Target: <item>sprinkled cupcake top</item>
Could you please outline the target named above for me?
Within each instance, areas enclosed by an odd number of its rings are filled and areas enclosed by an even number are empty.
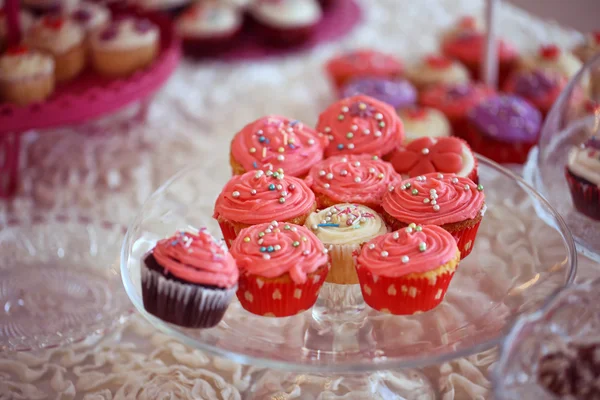
[[[431,225],[418,225],[411,223],[409,227],[374,238],[363,247],[357,261],[360,266],[366,268],[375,276],[398,277],[413,273],[424,273],[435,269],[458,257],[458,248],[452,235],[440,227]]]
[[[231,251],[236,260],[240,272],[267,278],[276,278],[288,273],[294,282],[300,284],[306,282],[307,275],[317,270],[328,262],[327,251],[324,246],[310,230],[302,226],[280,222],[272,222],[252,226],[242,230],[232,244]]]
[[[305,214],[311,211],[315,204],[315,196],[302,179],[284,175],[283,170],[276,171],[266,170],[250,171],[244,174],[232,177],[224,187],[216,202],[214,214],[214,218],[222,218],[244,224],[258,224],[277,219],[282,220],[288,220]]]
[[[405,143],[424,136],[439,137],[450,136],[451,132],[450,123],[443,113],[433,108],[414,106],[416,107],[407,108],[399,111],[399,116],[402,121],[405,132]]]
[[[315,193],[324,195],[337,202],[344,203],[379,204],[386,193],[388,186],[401,179],[395,171],[391,164],[376,157],[365,155],[343,155],[328,158],[315,165],[306,178],[306,182]]]
[[[461,118],[473,107],[485,99],[493,94],[493,90],[481,84],[465,83],[451,85],[439,85],[428,88],[421,94],[420,99],[421,104],[438,109],[450,118]]]
[[[176,21],[176,31],[183,36],[204,37],[216,36],[220,35],[227,34],[238,29],[242,23],[242,15],[234,6],[221,2],[204,2],[202,3],[197,3],[188,8]]]
[[[318,134],[312,129],[299,121],[279,116],[266,116],[246,125],[234,138],[231,145],[231,151],[234,158],[247,171],[262,168],[283,168],[286,174],[292,176],[304,176],[314,164],[322,159],[324,149],[328,142],[326,137]]]
[[[383,220],[376,212],[369,208],[358,204],[338,204],[317,212],[312,213],[305,222],[305,226],[311,229],[322,242],[326,244],[360,244],[368,241],[377,236],[388,232],[387,228]]]
[[[393,217],[402,222],[407,223],[413,222],[423,224],[443,225],[475,218],[485,211],[483,185],[477,185],[469,179],[451,174],[432,173],[408,179],[394,187],[390,187],[389,193],[384,197],[383,204],[384,210]]]
[[[526,101],[519,97],[511,95],[499,95],[487,99],[472,109],[469,113],[468,118],[482,133],[500,141],[509,142],[532,142],[537,140],[542,121],[541,113]]]
[[[357,78],[348,83],[342,90],[341,97],[350,97],[362,94],[371,97],[388,104],[396,109],[403,108],[412,105],[416,102],[417,94],[416,89],[407,80],[395,80],[384,78],[376,78]]]
[[[390,161],[394,167],[396,171],[404,176],[413,177],[436,172],[457,174],[459,176],[467,177],[476,166],[474,156],[465,141],[455,137],[443,137],[439,138],[427,137],[422,137],[396,149]]]
[[[579,146],[572,148],[569,154],[567,167],[572,173],[600,187],[600,137],[593,136]]]
[[[330,74],[359,77],[390,77],[400,75],[404,69],[402,64],[399,59],[391,55],[372,50],[361,49],[349,52],[331,59],[327,64],[326,68]]]
[[[160,240],[152,250],[152,254],[158,264],[164,268],[167,272],[178,278],[188,282],[224,288],[230,288],[237,284],[238,278],[238,269],[235,261],[222,240],[217,240],[204,228],[197,233],[180,232],[169,238]]]
[[[125,18],[114,21],[103,29],[99,30],[92,35],[92,44],[97,47],[101,48],[118,49],[129,49],[136,48],[140,46],[150,45],[158,40],[160,32],[157,26],[147,19],[135,18]]]
[[[49,15],[43,17],[36,22],[28,32],[24,41],[29,47],[56,54],[62,54],[81,44],[84,38],[83,30],[75,22],[56,15]]]
[[[392,107],[384,103],[364,95],[359,95],[343,99],[333,104],[320,114],[317,126],[317,131],[328,136],[330,143],[325,152],[326,157],[341,154],[371,154],[381,156],[390,152],[398,144],[402,142],[404,135],[402,123]]]

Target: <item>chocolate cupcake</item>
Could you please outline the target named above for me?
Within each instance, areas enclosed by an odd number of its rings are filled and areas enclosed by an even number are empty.
[[[144,308],[151,314],[167,322],[189,328],[209,328],[217,325],[225,313],[230,302],[236,291],[239,273],[235,260],[228,251],[223,241],[216,241],[204,227],[198,233],[180,232],[169,238],[159,241],[153,249],[143,257],[141,268],[142,290]]]

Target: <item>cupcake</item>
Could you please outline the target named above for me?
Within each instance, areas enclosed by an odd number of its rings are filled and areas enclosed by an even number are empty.
[[[269,317],[283,317],[295,315],[309,309],[314,305],[329,269],[327,251],[324,246],[310,230],[302,226],[280,222],[273,222],[256,225],[243,229],[237,239],[232,243],[231,252],[237,262],[240,273],[239,285],[237,296],[243,308],[254,314]]]
[[[364,95],[359,95],[337,101],[320,114],[317,126],[317,131],[328,136],[330,142],[325,151],[325,157],[343,154],[365,154],[381,156],[388,155],[404,138],[403,124],[392,107],[384,103]]]
[[[111,18],[111,13],[108,8],[93,2],[86,1],[82,3],[68,14],[72,20],[76,22],[83,30],[88,35],[97,30],[103,27],[109,23]]]
[[[459,62],[443,56],[435,55],[429,55],[419,63],[415,65],[406,72],[409,79],[419,91],[424,90],[432,86],[444,84],[446,85],[455,84],[463,84],[470,81],[469,73],[467,69]]]
[[[316,209],[315,196],[303,180],[287,175],[281,169],[274,172],[270,170],[265,171],[261,170],[247,172],[241,175],[234,176],[229,180],[216,200],[214,212],[214,217],[218,222],[228,245],[232,242],[243,228],[275,220],[293,224],[303,225],[308,215]]]
[[[307,219],[305,224],[327,248],[331,263],[331,268],[325,282],[337,284],[355,284],[359,283],[356,271],[354,253],[359,252],[363,244],[376,237],[387,233],[388,230],[384,221],[375,211],[362,205],[348,203],[335,205],[311,214]]]
[[[0,100],[20,105],[26,105],[31,103],[43,101],[50,96],[54,89],[54,71],[55,65],[52,57],[37,51],[30,51],[26,47],[9,48],[7,52],[0,57]]]
[[[342,203],[350,203],[363,205],[376,210],[381,210],[381,202],[389,186],[400,180],[400,176],[396,174],[391,164],[376,157],[365,155],[342,155],[328,158],[317,164],[312,168],[306,179],[307,184],[315,194],[319,209]]]
[[[570,150],[566,170],[566,176],[575,208],[581,213],[595,220],[600,220],[600,138],[593,136],[580,146],[574,147]]]
[[[80,27],[74,22],[61,16],[51,15],[42,18],[36,22],[28,32],[25,38],[25,42],[30,48],[51,54],[54,58],[55,64],[55,78],[57,82],[63,82],[71,80],[78,76],[82,72],[85,67],[86,59],[86,50],[84,40],[84,33]]]
[[[416,89],[406,80],[397,80],[390,79],[373,77],[375,78],[359,78],[352,80],[342,88],[341,93],[342,98],[350,97],[358,95],[365,95],[371,97],[388,104],[397,110],[412,106],[416,103],[417,95]]]
[[[452,236],[446,230],[434,225],[418,225],[414,224],[394,232],[379,236],[364,245],[357,259],[357,272],[364,300],[369,306],[379,311],[396,315],[410,315],[431,310],[442,302],[451,280],[458,266],[461,254]]]
[[[570,52],[561,50],[557,45],[547,45],[540,47],[537,53],[523,57],[520,62],[520,70],[533,71],[538,69],[549,70],[557,73],[569,80],[577,74],[583,65],[579,59]],[[587,93],[590,89],[589,80],[589,75],[582,78],[582,87]]]
[[[159,28],[147,19],[141,19],[132,17],[114,21],[109,25],[95,32],[91,37],[90,43],[92,63],[96,71],[102,75],[113,77],[125,77],[150,65],[158,55],[160,44],[160,33]]]
[[[75,9],[79,4],[81,0],[21,0],[22,4],[28,9],[37,15],[49,13],[67,13]]]
[[[0,52],[4,50],[8,45],[8,38],[9,34],[8,29],[8,22],[6,17],[6,13],[0,1]],[[26,11],[20,10],[19,13],[19,19],[20,35],[23,37],[32,25],[34,20],[30,13]]]
[[[582,63],[586,63],[599,54],[600,54],[600,31],[586,35],[585,43],[583,43],[573,50],[574,55],[580,59]],[[600,65],[598,63],[595,68],[591,73],[592,94],[596,97],[600,97]]]
[[[438,85],[430,87],[421,93],[419,100],[421,105],[439,110],[444,114],[449,121],[453,135],[460,137],[464,137],[463,133],[466,128],[467,115],[470,110],[485,99],[493,95],[494,91],[483,84],[475,83],[464,83],[455,85]]]
[[[469,112],[468,121],[468,126],[465,133],[465,138],[475,153],[481,154],[499,163],[507,163],[522,164],[526,161],[529,150],[537,143],[542,123],[542,116],[540,112],[526,101],[519,97],[511,95],[498,95],[485,100]]]
[[[422,137],[407,144],[399,146],[395,151],[390,161],[396,171],[404,178],[411,178],[432,173],[454,174],[458,176],[468,178],[478,184],[477,160],[470,148],[464,140],[454,137]]]
[[[322,9],[316,0],[258,0],[250,4],[248,11],[255,22],[258,33],[262,36],[263,40],[273,45],[281,46],[296,45],[307,41],[312,35],[323,16]]]
[[[424,225],[436,225],[442,227],[454,237],[461,253],[461,258],[468,256],[473,248],[478,228],[486,210],[485,199],[482,185],[477,185],[468,178],[456,176],[452,174],[433,173],[408,179],[390,189],[383,201],[384,217],[393,230],[404,228],[413,223]]]
[[[478,24],[476,18],[467,16],[460,19],[457,24],[444,34],[441,45],[442,51],[446,56],[457,60],[467,67],[473,79],[477,80],[481,79],[480,73],[486,45],[486,35],[483,28]],[[515,67],[518,60],[518,54],[515,48],[504,40],[499,38],[497,45],[498,69],[499,81],[502,82],[512,71]]]
[[[536,107],[541,112],[543,116],[547,115],[568,82],[566,78],[555,71],[549,70],[538,69],[530,71],[517,71],[505,82],[504,89],[505,92],[516,95],[526,100]],[[583,94],[579,91],[573,96],[572,103],[573,107],[579,108],[583,102],[584,98]]]
[[[220,2],[206,2],[194,4],[178,17],[175,23],[176,32],[182,38],[184,49],[188,55],[199,56],[213,55],[228,50],[235,42],[235,38],[242,28],[243,18],[242,14],[236,7]]]
[[[360,78],[373,78],[396,79],[401,76],[404,70],[404,66],[400,60],[392,55],[373,50],[360,49],[352,51],[335,57],[328,61],[326,65],[326,71],[336,88],[340,89],[350,81]]]
[[[145,255],[141,263],[142,292],[144,307],[149,313],[167,322],[189,328],[209,328],[217,325],[221,320],[237,288],[238,272],[236,262],[222,241],[217,241],[203,228],[198,233],[180,232],[169,238],[160,240],[152,250]]]
[[[233,174],[238,175],[253,170],[265,168],[270,169],[282,168],[288,176],[305,177],[312,166],[323,159],[324,150],[328,143],[327,137],[317,133],[311,128],[301,122],[278,116],[266,116],[250,123],[236,134],[231,144],[230,159]]]
[[[439,137],[451,136],[451,127],[446,117],[439,111],[433,108],[421,107],[416,106],[408,109],[400,110],[398,113],[402,121],[405,132],[405,143],[424,136]]]

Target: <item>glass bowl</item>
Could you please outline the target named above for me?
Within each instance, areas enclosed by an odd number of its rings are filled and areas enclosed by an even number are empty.
[[[598,341],[598,333],[600,329],[600,280],[574,285],[566,289],[539,311],[521,318],[507,337],[502,347],[501,357],[493,372],[495,399],[500,400],[519,399],[553,400],[558,398],[540,386],[536,377],[540,358],[561,349],[570,342],[589,343],[594,340]]]
[[[367,307],[361,318],[331,321],[324,325],[315,316],[314,309],[296,316],[276,319],[256,316],[245,311],[236,300],[230,306],[223,320],[217,327],[203,330],[185,329],[166,323],[145,312],[141,295],[140,259],[158,240],[190,226],[197,227],[206,226],[214,235],[221,236],[217,223],[211,217],[218,190],[212,191],[207,188],[222,188],[229,176],[227,168],[212,166],[210,172],[205,168],[190,167],[178,173],[159,188],[147,201],[129,228],[122,248],[121,269],[124,286],[136,308],[159,329],[188,345],[242,363],[282,370],[319,372],[331,374],[417,367],[432,364],[482,351],[499,343],[519,315],[539,309],[543,303],[573,279],[576,271],[576,250],[569,231],[559,215],[536,192],[517,176],[486,158],[478,157],[480,182],[485,186],[488,210],[480,227],[476,245],[471,255],[462,261],[443,303],[432,311],[412,316],[394,316],[377,312]],[[533,202],[540,202],[554,218],[555,227],[549,226],[537,216],[533,208]]]
[[[17,351],[33,350],[66,344],[85,339],[90,335],[110,328],[121,321],[133,309],[122,287],[118,265],[118,254],[125,232],[122,226],[81,216],[74,216],[62,215],[34,216],[26,220],[13,218],[0,222],[0,253],[2,257],[0,268],[0,350]]]
[[[525,178],[562,216],[573,234],[578,250],[588,257],[600,262],[600,222],[592,219],[579,212],[574,208],[569,189],[565,176],[565,170],[569,150],[573,147],[580,144],[593,135],[600,135],[600,109],[593,110],[581,105],[575,100],[581,97],[580,89],[582,82],[592,76],[600,83],[600,53],[582,67],[580,71],[569,83],[549,113],[543,126],[538,146],[531,151],[523,173]],[[543,205],[535,208],[541,218],[553,224],[553,216],[547,212]],[[596,87],[596,101],[600,95],[600,87]],[[588,104],[594,104],[591,100]]]

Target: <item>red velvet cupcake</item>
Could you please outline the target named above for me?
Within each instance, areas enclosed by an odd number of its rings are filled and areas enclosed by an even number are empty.
[[[400,176],[396,174],[391,164],[376,157],[365,155],[344,155],[331,157],[315,165],[311,170],[305,181],[315,194],[318,208],[325,208],[342,203],[348,203],[364,205],[377,211],[381,211],[381,202],[389,186],[401,180]]]
[[[159,241],[153,249],[143,258],[141,268],[142,290],[144,307],[149,313],[167,322],[190,328],[209,328],[219,324],[237,288],[238,270],[234,259],[222,241],[217,241],[204,228],[197,233],[179,232],[172,237]]]
[[[242,306],[251,313],[263,316],[276,317],[292,316],[307,310],[313,306],[318,296],[319,290],[324,282],[329,270],[327,251],[317,237],[307,228],[292,224],[273,222],[254,226],[241,230],[239,237],[232,243],[231,252],[237,261],[240,272],[240,278],[237,296]]]
[[[436,225],[442,227],[454,237],[461,253],[461,258],[468,256],[472,250],[480,223],[486,210],[485,199],[482,185],[477,185],[470,179],[450,174],[433,173],[405,180],[400,184],[390,188],[390,192],[385,196],[383,201],[384,217],[393,230],[404,228],[413,223],[425,225]]]
[[[352,80],[360,78],[385,78],[392,79],[400,77],[404,71],[404,67],[401,61],[392,55],[373,50],[359,49],[335,57],[328,61],[326,65],[326,70],[335,87],[339,90]]]
[[[380,157],[390,154],[397,145],[401,143],[404,138],[404,132],[402,122],[392,107],[387,104],[363,95],[359,95],[340,100],[329,106],[325,111],[320,114],[317,126],[317,131],[328,136],[330,142],[325,151],[325,157],[346,154],[363,154],[376,155]]]
[[[437,172],[445,174],[453,174],[471,179],[474,183],[478,183],[477,160],[470,148],[465,141],[455,137],[422,137],[399,147],[395,150],[390,160],[395,170],[405,178],[412,178],[420,175],[424,175]]]
[[[420,94],[420,103],[424,106],[434,108],[440,111],[446,116],[450,123],[454,135],[460,137],[464,137],[468,112],[475,106],[487,98],[493,95],[494,91],[483,84],[475,83],[462,83],[464,84],[446,85],[439,85],[431,87]]]
[[[357,259],[357,271],[364,300],[371,307],[381,312],[399,315],[410,315],[431,310],[442,302],[451,280],[458,266],[461,254],[452,236],[439,226],[410,224],[412,225],[398,231],[379,236],[364,245]]]

